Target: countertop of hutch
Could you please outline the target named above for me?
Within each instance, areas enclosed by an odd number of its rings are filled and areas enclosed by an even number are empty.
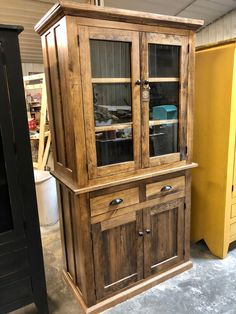
[[[128,10],[106,7],[99,7],[94,5],[88,4],[83,4],[71,1],[61,0],[50,9],[35,26],[35,31],[42,34],[53,24],[64,16],[68,15],[75,16],[91,18],[105,20],[109,20],[121,22],[133,23],[146,25],[181,28],[186,29],[193,30],[197,30],[204,24],[204,20],[200,20],[187,18],[156,14],[152,13]]]
[[[146,169],[141,169],[138,173],[131,176],[129,174],[117,179],[113,176],[91,180],[89,184],[85,187],[78,188],[77,186],[69,181],[63,176],[54,171],[50,173],[58,180],[67,186],[73,193],[78,194],[86,193],[110,187],[112,182],[112,186],[115,186],[136,181],[139,181],[147,179],[161,176],[177,172],[185,171],[194,168],[198,167],[197,163],[192,162],[192,163],[174,167],[174,165],[168,167],[168,166],[164,169],[155,171],[151,170],[147,171]]]

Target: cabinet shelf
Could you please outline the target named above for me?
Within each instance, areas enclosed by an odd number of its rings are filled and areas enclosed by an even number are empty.
[[[92,78],[92,83],[99,83],[108,84],[112,83],[110,84],[119,83],[131,83],[131,78]]]
[[[132,140],[132,137],[127,137],[125,138],[121,138],[107,139],[96,139],[96,142],[106,143],[111,142],[119,142],[123,141]]]
[[[152,83],[167,82],[178,82],[181,80],[177,77],[149,77],[148,81]]]
[[[99,126],[95,127],[95,132],[102,132],[106,131],[119,130],[124,129],[131,128],[133,124],[131,121],[130,123],[118,124],[109,125]]]
[[[153,126],[167,124],[174,124],[178,123],[178,119],[172,119],[170,120],[157,120],[149,121],[149,126]]]

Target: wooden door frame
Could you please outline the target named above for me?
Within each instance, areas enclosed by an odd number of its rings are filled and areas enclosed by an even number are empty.
[[[130,171],[139,169],[141,164],[140,137],[140,87],[134,83],[140,78],[139,53],[139,32],[131,31],[103,28],[96,27],[78,26],[78,32],[80,39],[80,52],[82,79],[83,98],[84,106],[84,113],[86,130],[87,161],[89,177],[91,179],[117,173]],[[133,136],[133,150],[134,160],[132,161],[98,167],[97,162],[94,119],[92,83],[89,39],[111,40],[116,41],[131,42],[131,82],[132,104],[132,112],[133,122],[132,126]]]
[[[165,203],[149,208],[144,209],[143,214],[143,227],[145,235],[144,238],[144,278],[148,277],[156,273],[162,273],[168,268],[172,267],[176,265],[182,261],[184,262],[184,253],[183,255],[185,245],[184,226],[185,217],[184,208],[184,197],[179,199],[175,200]],[[150,237],[152,232],[151,227],[151,221],[152,211],[155,211],[157,215],[160,213],[169,211],[176,208],[178,209],[177,218],[177,255],[155,265],[156,271],[153,273],[151,270],[152,267],[151,262],[151,242]],[[151,232],[147,234],[146,230],[150,230]]]
[[[187,130],[187,112],[188,90],[188,52],[188,36],[184,36],[172,34],[154,33],[142,33],[141,36],[141,75],[142,81],[149,80],[149,75],[148,71],[149,67],[148,62],[148,43],[181,46],[180,55],[180,72],[179,103],[178,144],[179,152],[155,157],[150,157],[149,150],[149,101],[141,101],[142,113],[142,128],[141,126],[142,134],[142,167],[146,168],[159,165],[186,160]]]

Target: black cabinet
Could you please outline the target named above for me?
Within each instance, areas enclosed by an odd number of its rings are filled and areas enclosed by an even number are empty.
[[[0,138],[0,313],[6,313],[13,310],[30,303],[35,302],[39,312],[43,314],[48,313],[44,268],[36,199],[33,175],[32,163],[27,122],[19,47],[18,36],[23,29],[23,27],[0,25]]]

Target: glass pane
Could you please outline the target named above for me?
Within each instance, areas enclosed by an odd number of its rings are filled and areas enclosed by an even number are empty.
[[[117,84],[93,84],[94,113],[95,126],[108,125],[124,123],[131,122],[132,120],[131,94],[131,87],[129,83],[119,83]]]
[[[10,201],[8,189],[7,179],[6,174],[4,157],[3,152],[2,140],[1,133],[0,134],[0,233],[2,233],[10,230],[13,229],[13,225],[12,218]]]
[[[133,145],[132,132],[132,128],[127,128],[125,129],[113,130],[96,133],[96,138],[97,160],[97,165],[100,166],[119,163],[133,160]]]
[[[130,62],[131,50],[131,43],[127,42],[112,41],[98,40],[90,40],[91,59],[92,75],[93,78],[130,78],[131,74],[131,66]]]
[[[180,47],[178,46],[167,45],[153,44],[149,44],[149,77],[179,77],[179,65]]]
[[[177,119],[178,112],[179,98],[179,82],[164,82],[162,83],[150,83],[150,95],[149,112],[150,120],[158,120]]]
[[[178,123],[172,123],[170,124],[165,124],[150,126],[149,129],[149,135],[150,155],[151,157],[163,155],[177,152],[178,150]]]
[[[179,95],[179,86],[178,82],[164,82],[162,83],[150,83],[150,95],[149,118],[149,133],[150,155],[151,157],[174,153],[178,151],[178,117]]]

